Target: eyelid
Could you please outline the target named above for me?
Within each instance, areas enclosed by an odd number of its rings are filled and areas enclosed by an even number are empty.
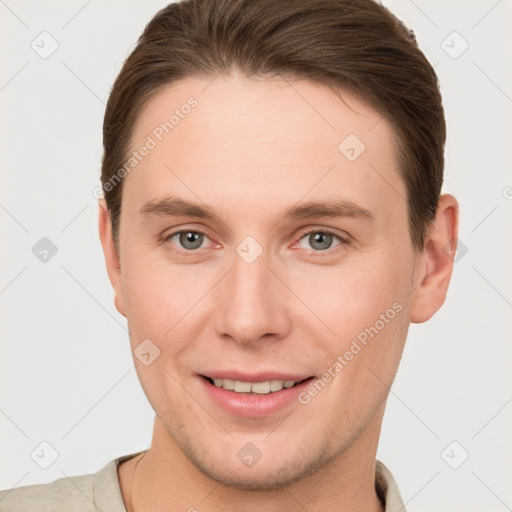
[[[300,234],[299,238],[302,239],[306,235],[314,233],[324,233],[332,235],[337,237],[343,240],[347,240],[351,238],[346,232],[341,233],[337,230],[333,228],[326,227],[320,226],[315,226],[306,228],[299,232]]]

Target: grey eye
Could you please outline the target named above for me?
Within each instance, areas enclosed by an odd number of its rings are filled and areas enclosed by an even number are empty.
[[[327,232],[317,231],[306,234],[300,241],[306,240],[314,250],[323,251],[331,248],[335,238],[340,238],[334,235]],[[310,249],[307,247],[300,246],[307,249]]]
[[[170,237],[171,242],[173,238],[178,237],[178,245],[188,250],[194,250],[200,248],[202,245],[205,237],[202,233],[191,231],[183,231],[176,233]]]

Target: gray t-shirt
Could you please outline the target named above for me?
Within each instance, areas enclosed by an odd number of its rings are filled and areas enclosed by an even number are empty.
[[[117,471],[117,467],[122,463],[142,453],[142,451],[122,456],[111,461],[96,473],[80,476],[60,478],[50,483],[31,485],[0,491],[0,512],[126,512],[121,493]],[[390,472],[382,462],[376,461],[376,488],[379,496],[385,505],[385,512],[405,512],[405,508],[396,484]]]

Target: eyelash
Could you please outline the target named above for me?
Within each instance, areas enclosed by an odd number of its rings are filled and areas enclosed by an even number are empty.
[[[324,250],[304,249],[308,254],[312,254],[320,256],[323,254],[331,255],[346,246],[350,244],[349,237],[345,238],[333,231],[327,228],[322,228],[320,229],[311,229],[301,233],[298,239],[298,243],[307,236],[312,234],[319,233],[330,235],[338,239],[340,243],[333,247]],[[173,237],[180,234],[191,232],[197,234],[203,235],[207,238],[209,238],[207,234],[202,231],[193,229],[182,229],[163,236],[160,241],[163,243],[168,242]],[[204,248],[189,250],[182,249],[174,247],[175,248],[168,249],[179,254],[183,254],[188,256],[200,253]]]

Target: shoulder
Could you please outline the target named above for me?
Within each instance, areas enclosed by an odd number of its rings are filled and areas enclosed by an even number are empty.
[[[135,454],[125,455],[109,462],[97,473],[60,478],[50,483],[30,485],[0,491],[0,512],[99,512],[97,511],[126,512],[121,494],[117,472],[117,467],[123,462],[135,456],[140,452]]]
[[[69,511],[84,512],[95,511],[93,488],[94,475],[84,475],[80,476],[60,478],[50,483],[31,485],[0,491],[0,512],[32,512]]]

